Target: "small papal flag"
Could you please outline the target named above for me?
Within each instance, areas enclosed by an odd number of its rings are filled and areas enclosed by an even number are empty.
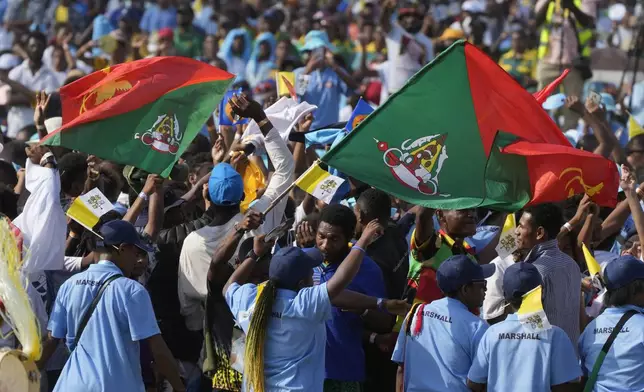
[[[638,135],[644,133],[644,127],[640,124],[635,119],[632,114],[629,114],[628,126],[629,136],[629,140]]]
[[[316,162],[296,180],[296,185],[303,190],[320,200],[328,204],[330,203],[333,197],[345,180],[337,176],[331,174],[319,166],[319,162]]]
[[[514,214],[510,213],[506,218],[498,243],[496,247],[496,251],[501,258],[505,258],[515,252],[517,248],[517,240],[515,231],[516,229],[516,219]]]
[[[582,249],[585,261],[587,265],[588,271],[590,276],[593,277],[601,273],[601,267],[585,244],[582,242]]]
[[[289,96],[297,101],[297,96],[295,88],[295,74],[292,72],[277,72],[277,83],[278,97]]]
[[[517,313],[519,322],[521,323],[523,327],[527,329],[531,332],[538,332],[550,329],[551,327],[543,308],[542,299],[542,286],[539,286],[524,295],[522,301],[521,305]]]
[[[101,216],[110,211],[114,208],[112,203],[102,194],[98,188],[94,188],[85,194],[78,197],[73,201],[67,212],[68,216],[92,232],[94,226],[99,222]]]

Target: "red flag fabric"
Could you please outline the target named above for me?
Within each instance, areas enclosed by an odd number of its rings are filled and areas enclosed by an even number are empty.
[[[533,95],[539,104],[543,104],[546,100],[558,86],[568,74],[570,71],[570,69],[566,69],[560,76],[548,85],[543,89],[533,94]]]
[[[156,57],[117,65],[95,72],[61,88],[60,92],[63,114],[63,126],[74,121],[74,126],[115,116],[135,110],[153,102],[164,94],[182,87],[217,80],[231,80],[234,75],[199,61],[182,57]]]
[[[562,194],[569,198],[575,194],[587,193],[594,202],[601,206],[614,207],[617,202],[617,191],[619,183],[619,173],[615,163],[599,155],[567,146],[519,141],[501,149],[503,153],[520,155],[526,158],[531,187],[532,197],[528,205],[533,205],[548,202],[554,202],[562,200]]]

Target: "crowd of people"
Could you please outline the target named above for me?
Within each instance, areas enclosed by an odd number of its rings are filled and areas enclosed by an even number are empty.
[[[609,47],[634,60],[644,55],[643,4],[634,0],[442,0],[438,1],[342,0],[227,1],[223,0],[0,0],[0,115],[2,131],[0,157],[0,214],[10,223],[25,260],[22,273],[44,345],[38,365],[41,391],[253,391],[396,392],[435,391],[644,391],[644,264],[641,246],[644,234],[644,80],[608,81],[594,78],[591,51]],[[589,195],[574,195],[560,202],[534,205],[510,214],[483,208],[444,210],[411,204],[351,177],[342,200],[327,203],[291,185],[331,146],[306,142],[302,134],[313,130],[345,127],[360,98],[375,109],[394,96],[416,72],[461,38],[483,51],[529,92],[540,90],[569,68],[560,88],[561,104],[545,107],[574,146],[613,160],[621,170],[617,207],[599,207]],[[248,124],[224,125],[215,110],[167,178],[79,151],[39,144],[66,116],[59,90],[95,71],[154,56],[184,56],[201,61],[235,74],[229,105],[236,118],[253,120],[260,130],[252,142],[242,137]],[[317,106],[297,122],[288,141],[266,113],[282,94],[276,74],[292,71],[297,100]],[[110,202],[110,209],[90,227],[66,216],[73,203],[96,188]],[[0,312],[1,348],[21,348],[4,311]],[[525,320],[527,297],[539,289],[543,318]],[[498,247],[506,222],[512,222],[513,251],[501,252]],[[593,256],[602,267],[597,276],[588,265]],[[262,178],[249,185],[249,166]]]

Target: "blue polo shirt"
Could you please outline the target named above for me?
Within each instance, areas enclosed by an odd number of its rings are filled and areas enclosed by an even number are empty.
[[[574,380],[581,376],[581,371],[574,347],[568,336],[561,328],[554,326],[548,330],[537,333],[531,333],[526,331],[519,321],[516,314],[511,314],[503,321],[488,328],[479,345],[476,356],[467,377],[473,382],[487,385],[489,391],[550,391],[552,386],[566,383]]]
[[[471,313],[463,303],[455,299],[446,297],[427,304],[413,315],[411,336],[406,334],[405,328],[401,328],[391,361],[404,365],[404,389],[407,392],[421,391],[470,392],[466,385],[467,375],[477,350],[478,344],[488,327],[487,323],[483,320]],[[423,318],[420,333],[414,336],[413,331],[417,324],[419,316]]]
[[[323,392],[326,331],[324,322],[331,317],[331,304],[325,284],[302,289],[297,292],[278,288],[269,322],[264,351],[265,392],[305,391]],[[234,283],[229,286],[225,296],[226,301],[234,317],[245,333],[248,333],[250,317],[254,308],[257,292],[257,286],[253,284],[239,285]]]
[[[644,391],[644,318],[644,309],[630,305],[620,307],[608,308],[588,325],[580,337],[578,345],[584,375],[590,374],[601,349],[615,326],[626,311],[633,309],[641,313],[633,316],[627,321],[622,330],[617,336],[604,360],[599,372],[593,391],[604,392]]]
[[[108,261],[102,261],[71,277],[60,287],[50,317],[48,329],[55,338],[65,339],[66,345],[72,352],[55,387],[54,392],[81,391],[145,391],[141,374],[139,341],[160,333],[149,295],[143,286],[136,281],[123,277],[112,281],[103,294],[87,324],[80,341],[75,342],[75,335],[84,314],[95,297],[102,282],[113,275],[123,273],[116,265]]]
[[[318,107],[314,113],[314,120],[311,129],[315,129],[335,123],[339,121],[340,103],[343,97],[348,94],[348,87],[332,68],[327,68],[315,70],[309,76],[305,93],[302,97],[303,100]],[[304,75],[305,68],[299,68],[294,71],[295,75],[296,84],[302,83]],[[296,86],[297,89],[301,88]]]
[[[165,9],[163,9],[156,5],[152,5],[147,7],[140,22],[139,28],[146,33],[153,33],[158,31],[163,28],[175,28],[177,24],[176,19],[176,9],[171,6]]]
[[[363,321],[359,314],[342,310],[333,306],[331,319],[326,322],[327,339],[326,343],[325,378],[340,381],[365,381],[365,358],[362,343]],[[346,289],[374,297],[386,298],[386,291],[381,269],[372,259],[365,255],[358,273]],[[323,284],[331,278],[337,270],[338,264],[324,264],[314,270],[313,278],[315,283]]]

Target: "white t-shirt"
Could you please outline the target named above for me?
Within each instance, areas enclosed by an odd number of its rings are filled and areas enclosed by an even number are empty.
[[[418,33],[414,35],[406,32],[397,22],[392,23],[391,31],[386,35],[386,44],[389,63],[388,70],[388,81],[387,85],[389,94],[394,93],[404,86],[407,81],[427,63],[433,59],[434,55],[433,45],[430,39],[422,33]],[[410,40],[403,54],[400,53],[403,36]],[[421,44],[424,48],[425,52],[424,62],[421,64],[419,61],[422,51]]]
[[[39,91],[43,90],[48,94],[53,92],[59,88],[61,84],[51,69],[44,64],[34,75],[29,68],[29,61],[25,60],[22,64],[11,70],[8,75],[9,79],[13,80],[34,91]],[[23,106],[12,106],[9,110],[7,117],[7,127],[8,125],[7,136],[14,138],[23,127],[33,124],[33,117],[34,111],[31,107]]]

